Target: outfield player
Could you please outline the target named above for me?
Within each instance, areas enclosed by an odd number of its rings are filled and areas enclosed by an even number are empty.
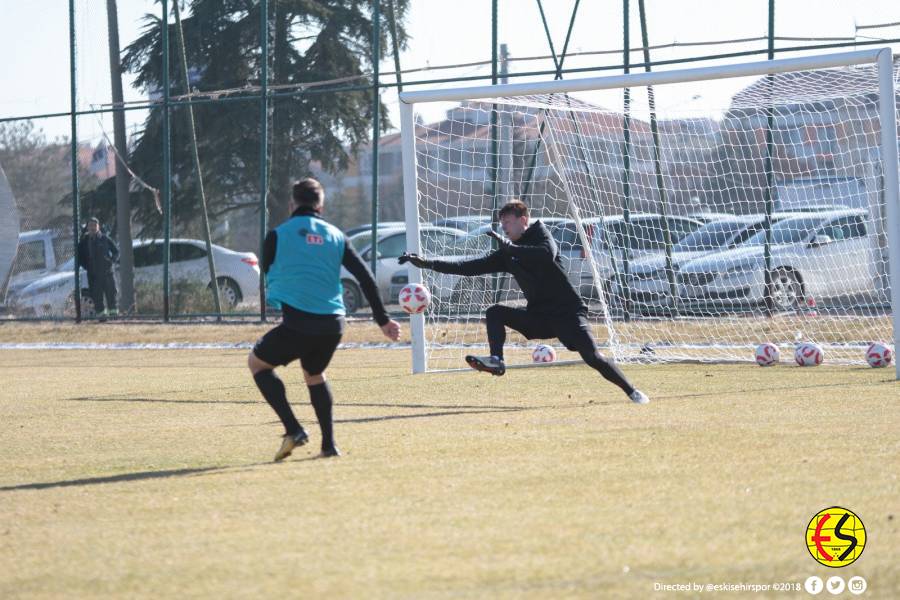
[[[498,304],[486,309],[486,324],[491,356],[466,356],[465,360],[472,368],[499,376],[505,373],[503,349],[506,337],[506,327],[516,330],[529,339],[558,338],[568,349],[578,352],[584,361],[617,386],[634,402],[644,404],[649,402],[647,395],[635,388],[615,364],[605,359],[598,351],[587,317],[587,306],[569,281],[561,264],[557,246],[544,224],[538,220],[529,225],[528,207],[522,201],[514,200],[503,206],[499,213],[500,223],[507,237],[503,238],[492,231],[487,234],[497,240],[499,248],[485,257],[459,262],[432,260],[412,254],[404,254],[399,260],[401,264],[408,262],[419,268],[430,269],[443,273],[471,276],[502,272],[513,274],[527,301],[526,309],[514,308]]]
[[[388,317],[371,273],[339,229],[325,221],[321,216],[324,205],[324,190],[318,181],[307,177],[293,185],[289,219],[269,233],[265,238],[262,265],[268,285],[268,303],[283,311],[282,323],[265,334],[255,345],[248,358],[248,365],[258,388],[286,428],[281,445],[274,458],[276,462],[288,457],[294,448],[306,444],[310,438],[295,417],[286,397],[285,385],[274,372],[275,368],[299,360],[321,431],[321,457],[339,457],[340,452],[334,440],[332,418],[332,394],[325,376],[325,371],[341,339],[345,324],[340,269],[343,264],[356,278],[372,309],[373,317],[386,337],[395,341],[399,338],[400,326]]]

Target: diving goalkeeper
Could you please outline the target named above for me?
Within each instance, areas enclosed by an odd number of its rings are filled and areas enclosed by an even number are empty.
[[[528,339],[558,338],[565,347],[578,353],[587,364],[597,370],[604,378],[618,386],[634,403],[645,404],[649,402],[648,396],[634,387],[615,364],[605,359],[598,351],[587,317],[587,306],[571,284],[562,268],[557,247],[545,225],[538,220],[529,225],[528,205],[518,200],[513,200],[502,207],[499,213],[500,224],[507,237],[503,238],[493,231],[486,233],[498,242],[499,248],[485,257],[459,262],[432,260],[413,254],[405,254],[399,257],[400,264],[410,263],[419,268],[450,274],[469,276],[506,272],[513,275],[528,302],[525,310],[497,304],[488,308],[485,314],[490,356],[466,356],[465,360],[472,368],[499,376],[505,373],[503,349],[506,337],[506,327],[516,330]]]

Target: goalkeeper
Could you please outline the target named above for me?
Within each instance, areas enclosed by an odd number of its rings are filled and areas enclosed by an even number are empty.
[[[499,249],[482,258],[458,262],[432,260],[413,254],[404,254],[399,259],[400,265],[408,262],[421,269],[430,269],[443,273],[470,276],[506,272],[514,276],[527,301],[527,307],[523,309],[496,304],[488,308],[485,316],[490,353],[488,357],[466,356],[465,360],[472,368],[499,376],[505,373],[503,350],[507,327],[514,329],[528,339],[558,338],[566,348],[578,352],[584,361],[599,372],[602,376],[619,387],[636,403],[646,404],[650,399],[630,383],[618,367],[599,354],[587,317],[587,307],[568,279],[561,265],[557,247],[545,225],[538,220],[529,225],[528,206],[519,200],[513,200],[502,207],[499,213],[500,223],[508,239],[503,238],[493,231],[486,233],[498,241]]]

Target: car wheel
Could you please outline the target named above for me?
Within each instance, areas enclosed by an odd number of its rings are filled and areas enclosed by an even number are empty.
[[[771,286],[771,292],[773,308],[778,311],[788,311],[795,310],[802,304],[803,296],[802,285],[799,280],[797,274],[792,271],[783,269],[779,269],[772,273]]]
[[[228,277],[220,277],[216,280],[218,285],[220,298],[227,308],[232,309],[236,307],[242,300],[242,293],[237,283]]]
[[[362,304],[362,298],[360,289],[354,281],[346,280],[342,280],[343,294],[343,302],[347,314],[354,314],[359,310]]]
[[[88,294],[87,291],[83,291],[81,298],[81,314],[82,318],[95,316],[96,312],[93,300]],[[74,294],[71,294],[67,297],[64,309],[64,315],[68,317],[76,317]]]

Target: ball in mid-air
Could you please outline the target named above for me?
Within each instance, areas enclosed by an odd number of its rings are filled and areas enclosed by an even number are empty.
[[[398,295],[398,300],[401,307],[406,313],[413,314],[418,314],[424,312],[430,304],[431,298],[431,294],[425,286],[417,283],[410,283],[402,288]]]

